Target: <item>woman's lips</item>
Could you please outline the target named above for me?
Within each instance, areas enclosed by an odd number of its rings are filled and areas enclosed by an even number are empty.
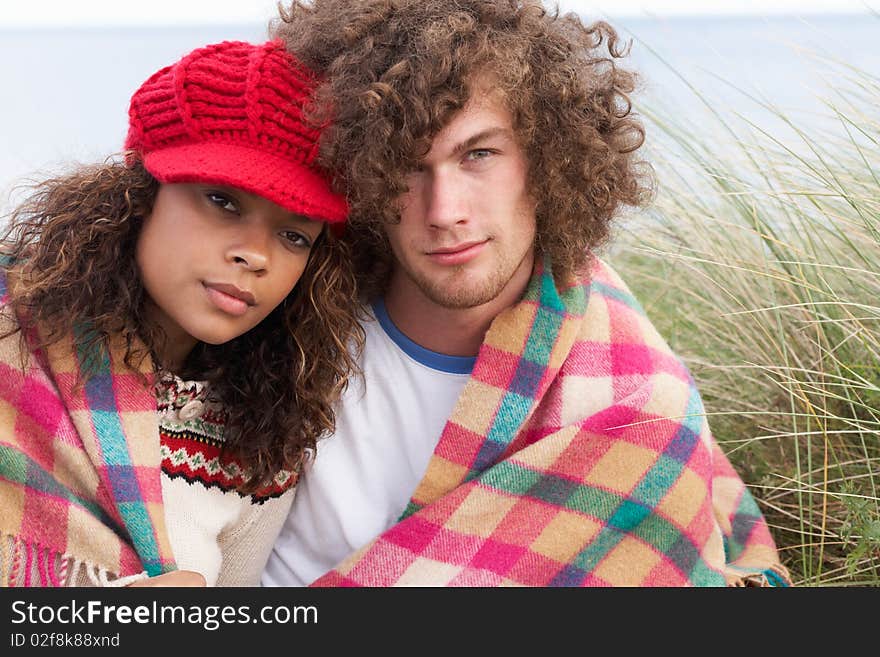
[[[427,255],[434,263],[442,265],[458,265],[463,264],[473,259],[479,255],[486,245],[489,240],[485,240],[477,242],[470,242],[450,247],[444,247],[427,253]]]
[[[243,292],[232,286],[207,284],[204,284],[208,298],[218,309],[231,315],[238,316],[244,315],[252,304],[248,302],[253,299],[253,295],[247,292]]]

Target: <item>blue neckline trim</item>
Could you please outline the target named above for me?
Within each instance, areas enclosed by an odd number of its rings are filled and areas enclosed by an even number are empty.
[[[372,303],[372,308],[380,325],[391,340],[409,356],[422,365],[440,371],[453,374],[471,374],[476,361],[476,357],[464,357],[447,355],[429,350],[412,341],[397,328],[388,315],[384,300],[380,298]]]

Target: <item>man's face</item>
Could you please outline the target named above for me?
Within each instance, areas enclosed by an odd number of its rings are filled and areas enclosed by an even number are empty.
[[[525,155],[514,135],[511,115],[499,95],[487,90],[488,85],[478,85],[468,103],[434,139],[429,152],[407,179],[408,191],[397,199],[400,215],[400,224],[387,225],[387,234],[396,261],[391,285],[423,296],[444,308],[469,308],[485,304],[502,294],[509,286],[522,284],[532,272],[536,224],[534,201],[526,191],[527,163]]]

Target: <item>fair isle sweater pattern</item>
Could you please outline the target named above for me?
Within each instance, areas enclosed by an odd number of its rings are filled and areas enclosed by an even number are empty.
[[[295,485],[297,474],[290,470],[281,470],[270,483],[251,494],[239,492],[249,473],[236,458],[223,452],[225,431],[228,415],[221,401],[211,394],[204,381],[185,381],[171,373],[165,372],[156,380],[155,389],[159,422],[160,446],[163,474],[171,479],[182,478],[191,484],[197,482],[207,488],[216,488],[225,493],[236,494],[243,498],[250,497],[253,503],[261,504],[267,500],[278,497]]]

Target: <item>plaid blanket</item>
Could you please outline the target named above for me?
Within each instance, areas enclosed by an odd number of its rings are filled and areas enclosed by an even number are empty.
[[[759,507],[711,435],[700,398],[691,375],[658,334],[624,283],[608,265],[597,260],[586,281],[573,281],[559,292],[547,265],[538,265],[523,300],[497,317],[486,335],[472,374],[440,438],[424,476],[399,522],[319,579],[312,586],[701,586],[790,585]]]
[[[33,348],[35,334],[18,332],[0,340],[0,555],[0,583],[4,586],[61,586],[76,582],[83,568],[96,586],[145,571],[152,576],[175,568],[166,532],[162,502],[159,440],[155,398],[151,387],[152,363],[144,362],[143,379],[123,366],[118,348],[113,347],[84,386],[74,385],[86,355],[78,346],[82,341],[73,336],[43,352]],[[9,305],[6,274],[0,268],[0,336],[19,326],[19,319]]]

